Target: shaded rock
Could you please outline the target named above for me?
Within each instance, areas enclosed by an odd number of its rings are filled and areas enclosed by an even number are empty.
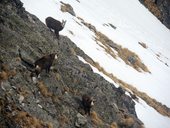
[[[135,64],[136,60],[136,57],[134,56],[130,56],[129,55],[128,60],[131,64]]]
[[[77,117],[76,121],[75,122],[75,126],[79,128],[84,126],[87,122],[87,121],[86,117],[85,117],[79,113],[78,113],[76,117]]]

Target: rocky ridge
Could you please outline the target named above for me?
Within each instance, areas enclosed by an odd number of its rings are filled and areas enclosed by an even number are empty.
[[[59,40],[57,40],[54,33],[50,32],[48,28],[35,16],[25,11],[25,10],[22,6],[23,4],[18,0],[3,0],[0,4],[0,49],[0,126],[3,128],[47,128],[72,128],[76,127],[87,128],[92,128],[96,127],[103,128],[142,128],[143,124],[137,117],[135,110],[135,103],[129,95],[128,97],[121,88],[117,88],[112,84],[106,81],[103,77],[98,74],[94,73],[90,66],[79,60],[78,56],[92,60],[68,38],[61,35]],[[36,83],[33,82],[30,76],[30,72],[22,63],[18,54],[18,49],[20,49],[23,56],[32,62],[43,56],[54,52],[58,52],[58,60],[54,62],[52,71],[48,74],[42,72],[40,77]],[[88,94],[95,98],[95,105],[92,109],[90,116],[84,114],[81,105],[81,96],[84,94]]]
[[[152,13],[168,28],[170,29],[170,0],[139,0],[144,6],[148,8],[151,12]]]

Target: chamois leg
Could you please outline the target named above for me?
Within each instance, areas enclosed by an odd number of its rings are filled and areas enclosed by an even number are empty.
[[[84,107],[85,115],[90,115],[90,108]]]
[[[50,66],[45,69],[46,73],[46,77],[47,75],[49,77],[50,76],[49,71],[50,73]]]
[[[40,79],[40,74],[42,70],[43,69],[38,68],[36,70],[35,68],[35,73],[38,79],[39,77]]]
[[[53,32],[51,28],[48,29],[52,32]]]
[[[58,40],[59,40],[59,32],[55,30],[55,34]]]
[[[50,71],[50,67],[47,67],[46,69],[46,73],[49,73]]]

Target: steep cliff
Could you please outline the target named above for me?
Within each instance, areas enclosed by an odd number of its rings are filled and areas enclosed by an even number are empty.
[[[25,10],[22,6],[23,4],[18,0],[4,0],[0,2],[0,82],[0,126],[3,128],[60,128],[64,127],[67,128],[79,127],[84,128],[92,128],[96,127],[105,128],[138,128],[143,127],[143,123],[138,119],[135,110],[135,103],[131,97],[127,96],[121,88],[117,88],[112,84],[108,82],[98,74],[94,73],[90,66],[79,60],[80,57],[94,61],[89,57],[70,40],[66,37],[61,35],[60,40],[56,39],[55,34],[50,31],[37,17],[25,11]],[[53,68],[49,74],[42,72],[36,83],[31,79],[30,75],[31,73],[23,63],[19,57],[18,49],[20,49],[23,57],[32,62],[45,55],[56,52],[58,53],[58,59],[53,64]],[[83,108],[82,110],[81,98],[83,94],[87,94],[95,98],[95,104],[90,115],[85,115]]]

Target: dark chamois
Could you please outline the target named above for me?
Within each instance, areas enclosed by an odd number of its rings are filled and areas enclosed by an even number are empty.
[[[85,112],[85,114],[91,115],[90,114],[90,110],[94,104],[94,102],[93,98],[86,94],[85,93],[82,97],[82,102],[83,108]]]
[[[54,54],[51,54],[44,56],[41,58],[35,61],[34,66],[35,64],[35,69],[37,72],[36,71],[37,76],[44,68],[46,71],[46,73],[50,73],[49,72],[54,60],[58,58],[57,57],[56,53],[52,53]]]
[[[47,17],[45,20],[47,26],[50,30],[51,32],[53,29],[56,35],[57,39],[59,39],[59,31],[61,31],[64,27],[66,23],[66,20],[62,20],[62,22],[59,21],[51,17]]]
[[[57,59],[57,54],[55,53],[44,56],[41,58],[35,61],[33,64],[22,57],[21,55],[20,48],[19,51],[19,55],[21,59],[22,62],[24,62],[24,64],[27,68],[28,70],[28,67],[34,70],[29,70],[33,73],[30,75],[36,74],[38,78],[39,74],[43,71],[41,70],[45,69],[47,74],[48,72],[49,74],[50,68],[52,65],[54,60]]]

